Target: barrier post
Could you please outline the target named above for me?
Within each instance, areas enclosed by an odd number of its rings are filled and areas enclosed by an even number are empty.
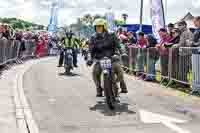
[[[195,49],[194,51],[193,49],[192,58],[192,91],[191,93],[193,94],[197,92],[200,94],[200,49]]]

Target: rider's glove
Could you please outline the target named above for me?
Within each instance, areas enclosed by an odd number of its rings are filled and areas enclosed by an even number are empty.
[[[87,66],[92,66],[93,62],[92,60],[88,60],[87,62]]]

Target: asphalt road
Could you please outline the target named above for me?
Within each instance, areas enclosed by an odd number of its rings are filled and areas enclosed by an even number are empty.
[[[95,97],[96,92],[95,87],[92,81],[91,73],[91,69],[86,66],[82,59],[79,60],[80,64],[78,69],[74,70],[74,76],[67,76],[63,74],[65,68],[57,68],[57,58],[53,58],[51,60],[35,65],[28,71],[24,74],[24,89],[29,103],[32,108],[33,115],[41,133],[134,133],[156,133],[154,132],[163,133],[199,133],[200,113],[200,100],[197,98],[177,96],[175,91],[173,90],[162,88],[156,84],[140,81],[135,78],[130,76],[126,76],[126,80],[128,87],[130,93],[126,96],[122,96],[122,103],[117,104],[116,111],[109,111],[102,98],[100,104]]]

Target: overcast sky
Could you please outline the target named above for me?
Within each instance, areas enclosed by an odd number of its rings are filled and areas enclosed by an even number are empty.
[[[81,16],[84,14],[89,13],[96,14],[96,13],[100,14],[104,14],[106,10],[109,6],[112,6],[114,12],[116,17],[119,18],[122,13],[128,13],[129,15],[128,23],[139,23],[139,14],[140,0],[56,0],[60,1],[62,6],[59,13],[59,25],[69,24],[75,21],[77,17]],[[0,0],[0,17],[16,17],[41,24],[47,25],[49,20],[50,12],[50,2],[54,0]],[[181,18],[189,11],[194,15],[200,15],[200,0],[167,0],[167,22],[173,22]],[[150,17],[150,9],[149,0],[144,0],[145,4],[144,5],[144,23],[151,24]]]

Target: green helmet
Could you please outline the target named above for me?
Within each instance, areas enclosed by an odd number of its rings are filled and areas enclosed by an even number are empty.
[[[104,19],[100,18],[95,20],[93,25],[95,26],[93,27],[99,26],[103,26],[106,31],[107,29],[107,21]]]

